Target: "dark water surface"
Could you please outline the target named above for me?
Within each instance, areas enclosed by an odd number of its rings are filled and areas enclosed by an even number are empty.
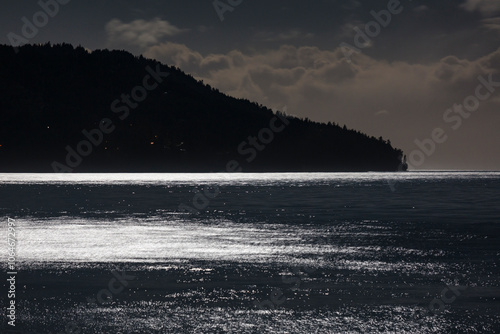
[[[7,250],[7,217],[16,219],[17,253],[17,330],[26,333],[391,333],[500,333],[500,173],[410,172],[406,173],[312,173],[214,174],[0,174],[0,248]],[[3,283],[0,302],[6,307],[8,286]],[[8,321],[2,311],[0,333]],[[7,260],[4,255],[2,269],[7,277]]]

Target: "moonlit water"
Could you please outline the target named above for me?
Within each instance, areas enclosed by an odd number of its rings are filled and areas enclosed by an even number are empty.
[[[195,331],[206,333],[270,333],[459,332],[489,331],[499,328],[499,254],[500,172],[412,172],[408,173],[309,173],[217,174],[0,174],[0,216],[16,218],[18,238],[18,265],[28,278],[22,303],[25,311],[22,320],[30,330],[58,325],[62,318],[75,320],[85,332],[189,333]],[[106,285],[111,277],[110,270],[118,265],[138,277],[111,305],[89,306],[84,297],[95,294]],[[417,317],[446,287],[457,285],[467,287],[444,311]],[[267,309],[256,308],[255,303],[269,300],[273,290],[280,290],[284,300]],[[40,309],[60,299],[72,301],[58,306],[60,315],[44,316]],[[0,246],[6,248],[6,230],[2,228]],[[205,201],[195,202],[201,194],[208,194]],[[54,288],[44,295],[42,286]],[[88,277],[103,280],[95,283]],[[181,210],[188,205],[193,211]]]

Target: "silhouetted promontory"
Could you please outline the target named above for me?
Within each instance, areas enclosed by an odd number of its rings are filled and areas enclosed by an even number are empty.
[[[286,115],[284,111],[275,113],[266,107],[247,100],[230,97],[184,73],[180,69],[122,51],[97,50],[90,52],[83,48],[65,44],[53,45],[48,43],[43,45],[26,45],[16,49],[6,45],[0,46],[0,172],[208,172],[241,171],[247,172],[296,171],[394,171],[402,169],[402,151],[392,147],[389,141],[378,139],[333,123],[324,124]]]

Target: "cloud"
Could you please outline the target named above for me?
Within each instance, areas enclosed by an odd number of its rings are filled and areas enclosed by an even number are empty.
[[[487,16],[492,16],[500,11],[500,1],[496,0],[466,0],[460,7],[470,12],[479,11],[482,15]]]
[[[500,33],[500,18],[486,18],[488,19],[484,19],[480,22],[482,23],[482,27],[487,29],[489,30],[498,31],[496,32]]]
[[[176,35],[188,30],[185,29],[181,29],[160,18],[155,18],[149,21],[141,19],[135,20],[129,23],[125,23],[117,19],[113,19],[106,24],[105,29],[108,36],[108,41],[112,46],[125,44],[145,48],[152,45],[159,44],[164,38]]]
[[[351,45],[355,44],[354,38],[358,34],[355,28],[357,28],[362,31],[366,30],[365,29],[365,23],[358,20],[354,20],[346,23],[341,26],[336,38],[340,40],[344,40],[344,42]],[[369,41],[363,40],[363,48],[368,48],[373,47],[374,43],[373,42],[374,39],[369,39]]]
[[[385,61],[375,60],[363,54],[353,54],[352,59],[353,63],[349,65],[340,49],[322,50],[316,47],[283,45],[277,49],[260,53],[246,54],[236,50],[223,54],[214,54],[204,55],[183,45],[169,42],[151,47],[145,52],[145,56],[156,59],[178,67],[233,96],[251,99],[266,104],[271,103],[270,107],[285,103],[289,105],[304,105],[308,98],[306,92],[316,96],[323,95],[327,101],[339,94],[365,96],[370,95],[375,100],[383,101],[390,98],[389,94],[425,96],[437,95],[435,89],[456,90],[466,92],[467,84],[474,83],[478,75],[496,72],[500,69],[500,51],[474,61],[451,56],[444,57],[439,62],[423,65],[400,62],[389,63]],[[394,108],[379,108],[370,114],[378,110],[390,110]],[[309,114],[321,111],[307,110]],[[297,101],[282,101],[283,98]]]
[[[389,114],[390,113],[386,110],[381,110],[379,111],[374,113],[375,116],[384,116]]]
[[[315,35],[311,33],[305,33],[297,29],[293,29],[289,31],[277,33],[273,32],[259,32],[255,35],[255,39],[264,41],[269,42],[279,41],[280,42],[301,39],[309,39],[314,37]]]

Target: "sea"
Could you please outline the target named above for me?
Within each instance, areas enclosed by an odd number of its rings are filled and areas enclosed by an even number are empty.
[[[0,333],[380,333],[500,333],[500,172],[421,171],[392,173],[270,173],[140,174],[0,174],[0,244],[2,279],[0,302],[2,309]]]

